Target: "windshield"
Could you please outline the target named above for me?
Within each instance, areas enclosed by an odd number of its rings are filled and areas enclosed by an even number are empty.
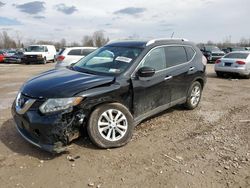
[[[72,68],[76,70],[82,72],[101,73],[107,73],[112,75],[115,74],[119,74],[125,71],[133,62],[139,55],[142,51],[143,49],[139,48],[129,47],[114,47],[108,46],[110,47],[103,47],[95,51],[89,55],[82,59],[76,64]]]
[[[249,55],[249,53],[230,53],[225,56],[224,57],[224,58],[239,59],[247,59],[247,58]]]
[[[221,51],[218,47],[214,46],[207,46],[205,47],[207,51],[214,52],[216,52],[219,51],[217,52]]]
[[[247,50],[243,47],[235,47],[237,48],[232,48],[232,51],[243,51]]]
[[[27,48],[27,52],[44,52],[44,47],[42,46],[30,46]]]

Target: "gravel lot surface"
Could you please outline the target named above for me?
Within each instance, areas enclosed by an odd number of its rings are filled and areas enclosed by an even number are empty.
[[[169,187],[177,188],[194,187],[250,187],[250,84],[250,80],[239,78],[217,78],[213,70],[213,65],[209,64],[207,68],[208,80],[203,92],[202,100],[198,108],[192,111],[186,110],[179,106],[170,109],[140,124],[134,132],[133,140],[127,145],[121,148],[109,150],[102,150],[93,146],[87,137],[79,139],[71,144],[67,153],[59,155],[53,155],[40,150],[23,140],[15,129],[10,110],[11,104],[24,81],[41,72],[53,68],[54,64],[43,65],[14,65],[0,64],[0,71],[0,188],[19,187],[23,188],[36,187],[51,187],[55,188],[68,187]]]

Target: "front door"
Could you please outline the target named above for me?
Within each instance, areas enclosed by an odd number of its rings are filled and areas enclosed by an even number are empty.
[[[133,90],[134,91],[133,95],[134,117],[139,119],[145,116],[152,115],[153,112],[162,107],[170,104],[171,96],[171,90],[169,86],[172,78],[167,75],[166,66],[166,60],[165,51],[164,47],[158,47],[149,52],[140,64],[138,68],[145,67],[149,67],[154,68],[156,72],[153,76],[146,79],[141,79],[136,76],[132,78]]]

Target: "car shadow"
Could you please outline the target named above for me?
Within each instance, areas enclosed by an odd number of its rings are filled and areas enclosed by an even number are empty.
[[[16,129],[15,127],[14,120],[10,119],[6,121],[0,126],[0,141],[9,149],[15,153],[26,156],[31,156],[40,160],[52,160],[52,159],[64,154],[68,154],[70,153],[70,149],[63,152],[59,154],[53,154],[38,148],[29,143],[23,139]],[[84,136],[72,142],[69,146],[69,149],[72,144],[73,144],[90,149],[99,149],[93,145],[88,138],[85,132],[83,132]]]

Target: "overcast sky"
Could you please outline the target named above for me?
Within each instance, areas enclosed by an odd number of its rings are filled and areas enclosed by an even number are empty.
[[[7,30],[9,34],[15,37],[17,32],[25,42],[30,39],[43,40],[50,40],[57,41],[64,38],[69,42],[76,41],[80,42],[84,35],[89,35],[98,30],[103,30],[110,39],[118,39],[131,37],[144,38],[149,38],[170,37],[174,31],[176,37],[186,38],[195,42],[205,42],[209,40],[218,42],[230,37],[234,43],[243,37],[250,38],[250,25],[249,23],[250,13],[249,9],[250,5],[250,0],[152,0],[73,0],[69,1],[63,0],[38,1],[20,0],[0,0],[0,31]]]

